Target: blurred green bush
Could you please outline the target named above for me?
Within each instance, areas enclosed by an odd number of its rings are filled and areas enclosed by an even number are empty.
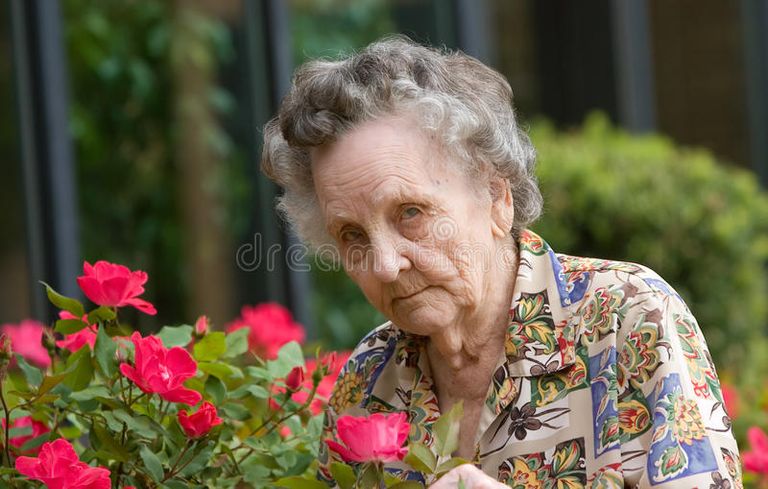
[[[686,301],[702,327],[716,365],[740,365],[750,342],[765,338],[768,314],[768,196],[751,173],[718,162],[705,150],[680,148],[661,136],[634,136],[611,126],[604,115],[592,114],[580,130],[565,133],[556,131],[551,124],[540,122],[533,124],[530,135],[539,154],[538,173],[545,203],[545,214],[533,227],[557,252],[636,262],[651,267],[673,286]]]
[[[533,227],[557,252],[642,263],[658,272],[683,296],[704,330],[711,351],[717,365],[739,365],[744,361],[747,344],[765,338],[768,312],[768,197],[751,173],[718,163],[712,155],[703,150],[680,148],[661,136],[634,136],[611,126],[605,116],[596,114],[589,117],[581,129],[560,133],[547,121],[537,121],[531,126],[530,135],[539,154],[538,173],[545,202],[545,214]],[[348,348],[382,319],[341,272],[315,272],[316,294],[314,302],[320,335],[338,348]]]

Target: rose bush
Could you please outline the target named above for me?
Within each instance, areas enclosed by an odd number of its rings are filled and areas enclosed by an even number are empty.
[[[2,455],[1,487],[98,488],[267,487],[282,479],[299,477],[304,488],[319,484],[314,475],[322,425],[321,407],[314,410],[319,388],[332,384],[340,367],[322,357],[306,364],[301,346],[295,340],[303,340],[304,332],[277,303],[244,309],[244,315],[224,332],[216,330],[204,316],[193,325],[166,326],[156,334],[143,336],[120,323],[121,308],[133,307],[147,314],[156,314],[155,306],[141,298],[147,274],[101,260],[92,265],[84,263],[84,274],[76,279],[86,297],[96,304],[92,309],[47,287],[48,298],[62,311],[51,327],[32,321],[3,326],[0,341],[0,410]]]
[[[147,278],[145,273],[100,260],[92,266],[86,262],[77,283],[96,307],[89,310],[78,300],[61,295],[46,285],[49,300],[62,311],[51,328],[33,321],[4,325],[0,337],[0,409],[2,457],[0,487],[39,487],[40,482],[50,489],[223,488],[275,487],[326,488],[315,476],[323,421],[322,411],[349,352],[333,352],[305,360],[299,341],[304,339],[304,330],[283,307],[273,303],[243,308],[243,316],[226,327],[227,332],[217,331],[203,315],[193,325],[165,326],[157,334],[143,335],[120,323],[120,308],[133,307],[147,314],[156,314],[155,306],[141,298]],[[424,486],[413,481],[402,482],[383,470],[383,463],[404,460],[433,480],[464,461],[449,458],[458,443],[456,424],[462,412],[458,406],[435,424],[436,454],[423,445],[407,445],[409,426],[406,413],[376,414],[368,418],[341,417],[338,422],[339,440],[324,440],[346,463],[333,463],[331,468],[341,489],[381,487],[400,489]]]

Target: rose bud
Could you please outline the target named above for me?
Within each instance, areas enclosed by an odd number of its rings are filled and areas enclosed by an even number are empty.
[[[303,367],[298,366],[293,368],[285,379],[285,383],[288,390],[292,392],[296,391],[301,388],[304,381],[304,371]]]

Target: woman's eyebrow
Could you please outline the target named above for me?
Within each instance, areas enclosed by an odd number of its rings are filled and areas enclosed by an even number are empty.
[[[432,201],[433,199],[432,194],[419,190],[405,187],[401,185],[397,185],[390,189],[383,191],[374,193],[371,197],[371,202],[376,208],[394,203]]]

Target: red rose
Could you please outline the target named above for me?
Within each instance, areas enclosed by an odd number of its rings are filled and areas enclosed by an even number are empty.
[[[221,424],[223,420],[217,416],[217,410],[211,403],[206,401],[202,405],[197,412],[190,415],[184,410],[178,412],[178,420],[187,436],[191,438],[198,438],[204,436],[215,426]]]
[[[119,307],[132,306],[148,315],[156,315],[156,309],[152,304],[137,297],[144,293],[144,285],[148,278],[146,273],[142,271],[133,271],[122,265],[114,264],[104,261],[98,261],[92,266],[86,261],[83,265],[84,275],[77,277],[78,284],[86,296],[94,303],[102,306]]]
[[[5,324],[0,327],[0,331],[10,339],[12,350],[31,362],[42,367],[46,367],[50,365],[50,358],[46,349],[42,343],[43,333],[46,327],[41,323],[34,320],[23,320],[18,325],[14,324]]]
[[[250,350],[261,357],[268,360],[275,359],[280,348],[290,341],[304,342],[305,332],[301,325],[293,321],[290,311],[279,304],[273,303],[264,303],[254,307],[244,306],[241,311],[241,317],[229,324],[226,329],[230,332],[246,327],[250,329],[248,340]]]
[[[110,471],[102,467],[92,467],[81,461],[71,444],[62,438],[43,444],[38,458],[22,456],[17,459],[15,466],[20,473],[30,478],[44,483],[50,489],[110,489],[111,485],[110,476]]]
[[[409,451],[403,445],[407,438],[410,428],[405,412],[386,414],[376,413],[368,417],[341,416],[337,422],[337,435],[344,445],[332,440],[324,440],[329,448],[340,455],[345,462],[390,462],[402,460]]]
[[[289,391],[297,391],[301,387],[304,380],[304,371],[303,367],[297,366],[292,369],[286,378],[285,381],[286,386]]]
[[[67,311],[60,311],[59,314],[60,319],[79,319],[86,324],[88,324],[88,326],[77,332],[72,334],[66,335],[64,339],[56,341],[56,345],[60,348],[64,348],[72,352],[76,352],[86,344],[88,344],[92,350],[95,345],[97,333],[97,326],[88,323],[87,315],[83,315],[83,318],[78,318],[69,312]]]
[[[180,347],[165,348],[159,338],[155,336],[142,337],[138,332],[133,332],[131,339],[135,347],[134,366],[124,363],[120,364],[120,371],[143,391],[147,393],[158,393],[163,399],[173,402],[185,403],[191,406],[196,404],[203,398],[198,392],[184,387],[183,383],[188,379],[195,376],[197,371],[197,364],[186,350]]]

